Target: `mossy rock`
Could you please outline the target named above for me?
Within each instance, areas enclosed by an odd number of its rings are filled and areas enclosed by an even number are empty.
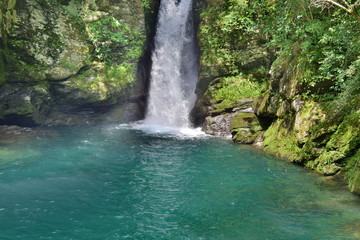
[[[341,168],[337,163],[343,159],[345,157],[343,153],[336,151],[324,151],[314,162],[314,164],[312,168],[316,170],[318,172],[325,175],[333,175],[337,173],[341,170]]]
[[[349,188],[351,191],[352,192],[357,194],[360,195],[360,149],[358,149],[354,155],[348,159],[347,158],[345,169],[346,180],[347,178]]]
[[[42,124],[52,105],[52,99],[50,94],[46,86],[39,85],[35,86],[25,86],[27,87],[16,85],[4,85],[0,90],[1,93],[0,98],[0,123],[5,124],[16,124],[22,126],[34,126]]]
[[[255,140],[259,135],[262,130],[262,128],[259,121],[257,117],[254,113],[242,112],[234,115],[231,120],[231,124],[230,127],[233,141],[240,143],[249,144],[253,143]]]
[[[274,93],[269,90],[268,90],[254,102],[253,107],[255,111],[255,112],[258,116],[265,117],[276,118],[279,106],[280,105],[282,100],[280,95],[276,93]]]
[[[332,164],[320,164],[314,169],[318,172],[326,176],[330,176],[334,175],[340,171],[341,169],[342,168],[334,163],[330,163]]]
[[[313,101],[307,101],[302,104],[302,105],[295,114],[294,129],[299,144],[303,144],[307,142],[307,141],[310,137],[310,132],[313,128],[313,127],[317,125],[324,120],[325,120],[326,114],[322,108],[320,104]]]
[[[302,163],[304,159],[304,156],[301,148],[297,144],[297,140],[294,133],[291,129],[291,125],[286,123],[285,119],[278,119],[265,131],[264,136],[264,151],[270,153],[280,158],[290,162],[295,162]]]
[[[232,129],[243,128],[251,128],[256,126],[260,126],[260,124],[258,120],[256,115],[253,113],[246,112],[236,113],[233,117],[232,116],[230,128]]]
[[[51,87],[52,92],[57,103],[59,104],[61,108],[67,111],[85,108],[93,108],[105,106],[109,106],[116,103],[120,100],[124,100],[130,97],[129,94],[135,80],[133,67],[129,65],[116,65],[107,67],[101,64],[99,64],[90,69],[69,79],[66,81],[54,84]]]
[[[230,113],[234,112],[241,111],[248,109],[252,111],[252,107],[253,100],[251,99],[238,99],[240,100],[229,102],[230,101],[225,101],[218,103],[212,105],[210,109],[210,114],[213,116],[219,115],[225,113]]]
[[[24,2],[17,2],[16,9],[18,13],[17,26],[12,33],[9,43],[9,48],[14,56],[9,64],[10,82],[17,82],[40,81],[46,79],[58,81],[66,79],[74,75],[87,64],[90,54],[91,46],[88,42],[85,32],[85,25],[80,22],[60,5],[54,1],[45,0],[37,1],[24,0]]]
[[[346,156],[350,154],[353,151],[359,148],[360,144],[360,111],[357,111],[345,117],[344,121],[340,124],[336,132],[332,135],[330,140],[325,147],[328,149],[335,149],[341,152]]]

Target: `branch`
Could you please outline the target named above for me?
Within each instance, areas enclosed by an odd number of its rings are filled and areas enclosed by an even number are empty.
[[[343,3],[349,8],[351,8],[351,6],[346,0],[342,0]]]
[[[312,0],[311,2],[311,6],[312,5],[319,8],[330,8],[331,5],[336,6],[342,9],[351,14],[353,14],[354,13],[353,8],[358,5],[356,4],[351,5],[345,0],[340,0],[345,3],[343,5],[336,1],[332,0]],[[345,5],[347,6],[344,6]]]
[[[347,8],[344,6],[332,0],[324,0],[334,5],[339,7],[340,8],[341,8],[349,13],[351,13],[354,11],[350,8]]]

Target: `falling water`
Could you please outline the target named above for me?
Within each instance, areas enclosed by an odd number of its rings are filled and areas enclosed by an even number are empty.
[[[151,80],[147,113],[145,121],[146,124],[176,127],[189,127],[189,113],[194,104],[196,97],[194,93],[198,75],[198,70],[196,56],[196,46],[195,48],[193,21],[190,14],[192,7],[192,0],[162,0],[160,6],[159,17],[155,41],[155,50],[152,56],[152,60],[153,64],[151,72]]]

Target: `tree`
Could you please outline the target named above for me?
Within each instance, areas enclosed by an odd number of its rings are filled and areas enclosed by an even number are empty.
[[[311,0],[311,5],[315,7],[324,9],[326,8],[330,8],[334,6],[335,6],[342,9],[351,14],[356,15],[355,9],[360,6],[360,0],[358,0],[354,3],[352,3],[347,0]]]

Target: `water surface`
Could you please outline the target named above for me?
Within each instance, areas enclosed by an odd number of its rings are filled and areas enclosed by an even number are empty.
[[[343,188],[323,183],[323,179],[298,167],[278,160],[248,146],[240,146],[227,141],[205,136],[196,137],[182,134],[167,134],[120,127],[57,128],[58,135],[49,137],[42,136],[31,141],[10,146],[0,146],[0,240],[24,239],[28,240],[51,239],[77,240],[154,239],[212,239],[216,240],[229,239],[259,240],[270,239],[278,240],[345,239],[359,239],[360,213],[360,200]]]

